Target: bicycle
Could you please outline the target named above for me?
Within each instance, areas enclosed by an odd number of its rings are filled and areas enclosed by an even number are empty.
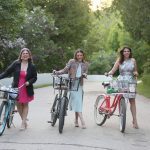
[[[58,94],[56,94],[51,110],[51,121],[48,123],[51,123],[51,126],[54,126],[56,123],[57,119],[59,119],[59,133],[62,133],[64,125],[65,117],[67,114],[69,100],[70,96],[68,96],[68,92],[71,91],[77,91],[79,86],[79,78],[69,78],[59,75],[54,75],[54,74],[52,75],[53,79],[53,88],[56,90],[58,90]]]
[[[15,88],[3,86],[0,87],[0,99],[2,99],[2,102],[0,106],[0,136],[2,135],[5,129],[6,125],[7,125],[8,128],[10,128],[12,124],[15,111],[16,101],[18,96],[18,92],[20,88],[24,86],[24,85],[20,86],[19,88]]]
[[[126,125],[126,115],[127,105],[129,98],[130,95],[135,94],[136,90],[136,82],[131,82],[123,80],[111,80],[113,81],[104,82],[101,84],[105,87],[103,88],[107,87],[107,91],[106,94],[101,94],[97,96],[94,106],[94,115],[95,121],[97,125],[102,126],[106,121],[109,118],[113,115],[116,115],[113,113],[117,110],[116,109],[118,105],[119,113],[117,116],[120,118],[120,130],[123,134],[124,133]],[[114,98],[110,97],[113,96],[114,96]]]

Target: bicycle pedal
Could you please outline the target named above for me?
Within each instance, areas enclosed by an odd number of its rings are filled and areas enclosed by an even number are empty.
[[[12,123],[14,128],[16,128],[16,127],[12,121]]]
[[[65,112],[65,116],[67,116],[67,112]]]
[[[19,111],[15,110],[14,109],[13,113],[17,113]]]
[[[47,121],[47,123],[53,123],[53,121]]]
[[[110,117],[110,115],[107,115],[107,119],[111,118]]]

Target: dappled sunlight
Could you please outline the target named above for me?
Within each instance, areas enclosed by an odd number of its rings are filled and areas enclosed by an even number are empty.
[[[110,7],[112,3],[113,0],[91,0],[91,8],[94,12],[95,11],[98,9],[102,9],[108,7]]]

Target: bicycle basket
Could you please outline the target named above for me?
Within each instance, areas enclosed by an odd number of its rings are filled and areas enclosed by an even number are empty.
[[[9,91],[9,94],[10,98],[15,100],[16,98],[17,100],[18,93],[18,89],[17,88],[15,89],[11,88]]]
[[[59,89],[64,90],[68,89],[68,80],[66,78],[60,77],[55,76],[54,78],[53,76],[53,88],[55,89]]]
[[[112,87],[119,92],[126,93],[135,93],[136,91],[136,82],[130,82],[126,80],[113,80],[111,83],[111,87]]]
[[[80,80],[80,78],[70,78],[69,86],[69,90],[72,91],[78,91]]]

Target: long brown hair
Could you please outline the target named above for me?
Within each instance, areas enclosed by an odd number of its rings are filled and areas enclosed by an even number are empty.
[[[21,49],[18,59],[20,61],[22,61],[21,58],[23,52],[26,51],[29,53],[29,57],[28,62],[33,62],[32,55],[31,51],[27,48],[22,48],[24,49]]]
[[[77,55],[78,53],[82,53],[83,54],[83,58],[82,62],[85,62],[85,54],[83,50],[79,48],[79,49],[76,50],[74,54],[74,58],[77,62]]]
[[[119,51],[120,51],[119,54],[120,54],[119,59],[119,63],[122,64],[124,60],[124,56],[123,53],[125,49],[128,49],[130,52],[129,58],[132,58],[132,51],[130,47],[126,46],[122,47]]]

